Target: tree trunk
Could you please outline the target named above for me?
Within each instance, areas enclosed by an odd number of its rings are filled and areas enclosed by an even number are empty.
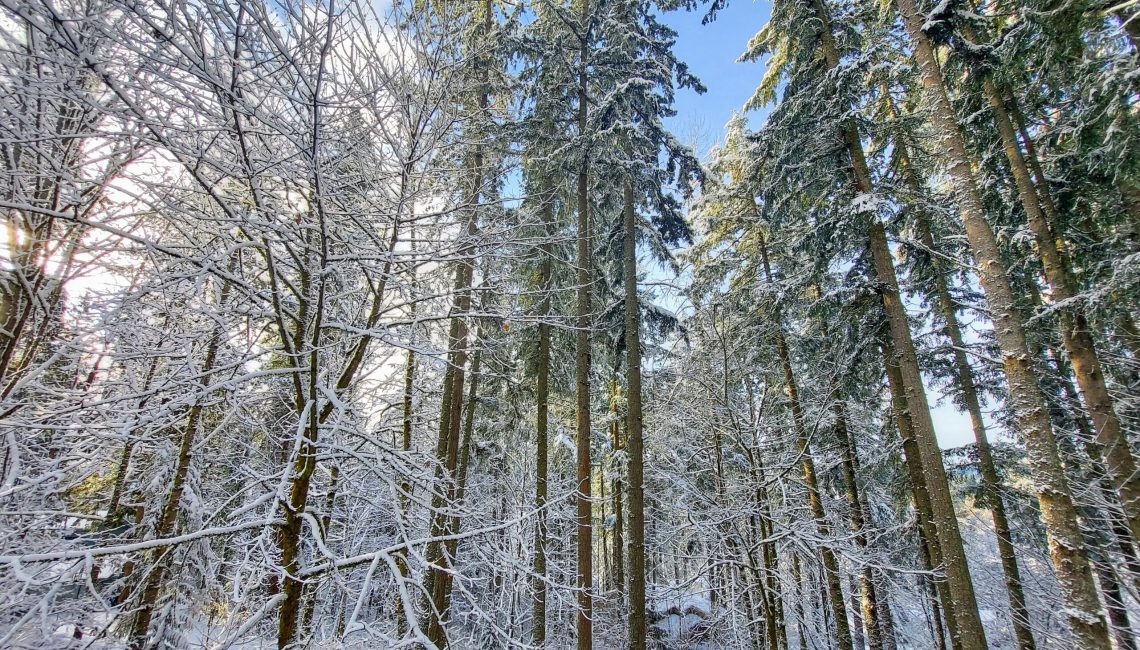
[[[623,483],[620,470],[615,477],[611,491],[612,493],[615,519],[613,543],[613,557],[614,579],[620,600],[624,600],[627,590],[625,567],[625,525],[623,495]],[[613,418],[612,429],[613,448],[616,453],[623,448],[622,435],[622,420],[618,417],[620,397],[620,384],[617,377],[617,367],[613,382],[613,394],[611,400],[611,413]]]
[[[980,280],[992,314],[995,332],[1004,356],[1004,367],[1015,412],[1019,417],[1050,542],[1052,560],[1066,601],[1068,622],[1078,642],[1093,650],[1107,650],[1109,646],[1107,631],[1097,598],[1095,585],[1080,532],[1074,507],[1060,461],[1049,415],[1035,375],[1020,316],[1017,312],[1012,289],[993,230],[985,219],[984,208],[967,154],[961,131],[948,98],[932,45],[922,29],[924,18],[918,11],[913,0],[895,0],[911,41],[921,74],[925,99],[932,112],[932,123],[950,164],[949,173],[955,185],[968,239],[979,267]]]
[[[432,495],[429,516],[432,536],[436,537],[442,534],[442,518],[440,514],[446,503],[446,483],[450,477],[447,467],[447,463],[451,432],[451,421],[455,368],[455,344],[459,331],[458,319],[452,317],[449,327],[448,340],[450,350],[447,357],[442,386],[439,425],[435,454],[436,464],[432,484]],[[434,583],[438,572],[430,567],[439,563],[442,552],[441,542],[433,541],[428,544],[425,557],[429,567],[424,579],[424,592],[429,600],[434,590]],[[430,607],[430,603],[424,603],[425,607]]]
[[[981,478],[981,490],[984,506],[990,509],[1002,565],[1013,627],[1020,650],[1035,650],[1036,646],[1030,627],[1030,621],[1017,559],[1002,495],[1002,484],[993,459],[972,369],[967,358],[965,344],[957,316],[957,309],[946,285],[947,272],[937,260],[937,251],[925,214],[916,214],[916,223],[921,243],[932,251],[937,300],[944,320],[945,331],[951,343],[953,358],[962,397],[969,415],[977,446]]]
[[[803,578],[798,553],[792,552],[792,574],[796,587],[796,596],[793,600],[793,610],[796,621],[800,650],[808,650],[807,629],[805,623],[805,619],[803,603],[805,602],[805,591],[803,583]]]
[[[425,626],[429,640],[441,648],[447,643],[444,625],[447,606],[447,577],[450,561],[445,552],[445,544],[437,539],[448,534],[451,518],[441,512],[442,508],[454,502],[457,479],[465,373],[468,340],[466,323],[463,318],[470,309],[471,261],[465,256],[456,271],[456,301],[450,329],[456,334],[450,341],[451,348],[449,370],[445,375],[446,386],[441,422],[446,425],[446,432],[441,425],[442,454],[439,459],[443,471],[437,473],[441,480],[436,481],[433,497],[431,536],[433,540],[428,546],[426,558],[429,565],[429,581],[427,587],[431,602],[426,613],[427,619]],[[474,235],[475,215],[473,210],[467,228],[468,237]]]
[[[599,588],[604,594],[612,588],[612,554],[610,550],[610,535],[604,522],[599,531],[600,538],[601,572],[599,579]],[[607,494],[604,470],[600,469],[596,477],[597,489],[597,505],[598,509],[595,513],[597,521],[607,522]]]
[[[988,647],[981,622],[952,498],[922,379],[917,356],[884,228],[877,215],[867,215],[870,246],[888,326],[898,364],[898,371],[918,455],[924,476],[934,522],[934,531],[942,557],[948,594],[953,603],[956,626],[951,628],[951,634],[959,650],[984,650]],[[857,178],[862,176],[863,180],[857,182],[863,192],[871,192],[870,174],[863,159],[857,135],[850,126],[847,133],[848,146],[852,153]]]
[[[106,519],[117,525],[125,515],[119,513],[122,496],[129,471],[133,450],[136,440],[133,436],[133,427],[128,433],[129,438],[125,441],[116,472],[111,497],[107,509]],[[136,411],[142,413],[150,397],[149,392],[152,381],[157,368],[159,357],[155,356],[151,360],[144,378],[142,389],[143,397],[137,402]],[[169,324],[169,314],[163,321],[164,328]]]
[[[777,305],[774,316],[776,343],[784,377],[785,389],[791,409],[796,446],[808,495],[808,504],[821,538],[827,540],[831,538],[831,532],[818,486],[816,471],[809,438],[804,423],[803,413],[788,346],[784,333],[780,311]],[[820,549],[828,598],[836,620],[836,636],[840,650],[852,650],[852,639],[843,594],[838,562],[834,550],[825,543]],[[761,236],[760,249],[766,279],[770,284],[773,280],[765,244]]]
[[[532,644],[538,648],[545,648],[546,634],[546,558],[548,475],[548,459],[549,385],[551,328],[547,320],[550,316],[553,260],[551,246],[553,227],[552,192],[548,185],[542,195],[543,206],[542,213],[546,234],[546,238],[540,246],[540,282],[543,294],[539,309],[536,402],[536,488],[535,501],[536,517],[534,535],[534,591]]]
[[[1035,650],[1036,645],[1029,626],[1029,619],[1022,582],[1004,505],[1001,482],[994,463],[973,374],[967,355],[955,304],[948,289],[947,280],[950,274],[939,258],[926,212],[920,208],[914,210],[914,221],[921,244],[930,252],[935,296],[945,324],[945,332],[951,343],[952,354],[962,397],[969,415],[977,444],[981,477],[981,490],[984,503],[991,510],[1005,581],[1013,626],[1020,650]],[[903,180],[917,196],[922,188],[905,142],[900,140],[894,143],[903,169]],[[892,119],[898,119],[897,111],[888,94],[889,109]]]
[[[1054,414],[1060,419],[1067,412],[1075,422],[1078,430],[1077,443],[1083,440],[1085,449],[1092,463],[1087,465],[1080,458],[1072,438],[1062,438],[1059,442],[1060,451],[1067,460],[1072,475],[1078,483],[1096,485],[1109,508],[1097,512],[1089,505],[1078,506],[1078,513],[1084,520],[1085,539],[1106,611],[1111,635],[1115,641],[1117,650],[1135,650],[1135,641],[1119,582],[1106,553],[1115,541],[1127,564],[1131,546],[1131,538],[1119,512],[1116,512],[1116,495],[1107,482],[1098,446],[1093,440],[1068,377],[1068,370],[1054,350],[1048,349],[1056,364],[1055,369],[1060,380],[1063,397],[1074,404],[1072,413],[1059,408]],[[1107,539],[1100,527],[1107,519],[1112,536]]]
[[[337,490],[339,482],[339,466],[334,465],[330,472],[330,484],[327,492],[324,511],[319,521],[320,527],[319,533],[324,544],[328,545],[328,536],[331,529],[332,514],[335,507]],[[304,591],[305,608],[302,622],[303,628],[310,629],[314,618],[317,604],[317,591],[320,585],[315,581],[306,584]]]
[[[768,650],[779,650],[788,648],[778,560],[773,534],[771,510],[769,500],[769,494],[766,488],[766,472],[757,454],[746,448],[756,487],[754,498],[758,521],[753,522],[753,528],[757,530],[757,536],[760,540],[760,555],[763,574],[761,583],[766,609],[765,635],[768,642]]]
[[[849,597],[852,619],[852,630],[853,642],[855,650],[864,650],[867,646],[867,642],[864,635],[866,625],[861,611],[860,598],[860,588],[859,581],[854,574],[849,574]]]
[[[591,431],[590,402],[591,324],[592,257],[588,197],[588,150],[583,150],[578,174],[577,267],[576,361],[575,366],[576,399],[577,561],[577,650],[592,650],[592,523],[590,443]],[[590,0],[581,0],[580,18],[581,39],[578,98],[578,132],[580,138],[586,138],[588,125],[587,67],[588,63],[590,7]]]
[[[1124,522],[1122,513],[1116,511],[1117,496],[1104,479],[1102,469],[1104,464],[1099,447],[1087,434],[1088,426],[1081,414],[1075,414],[1078,430],[1085,442],[1084,449],[1095,467],[1094,475],[1101,497],[1109,507],[1103,514],[1109,519],[1112,534],[1123,561],[1124,569],[1129,573],[1134,586],[1140,589],[1140,561],[1127,526]]]
[[[742,566],[740,573],[744,583],[744,595],[748,614],[747,633],[753,650],[763,650],[766,646],[767,619],[770,615],[764,594],[760,573],[752,562],[753,558],[749,555],[748,559],[750,564],[747,571]],[[761,627],[761,619],[765,626]]]
[[[413,406],[415,366],[415,351],[409,348],[406,356],[404,383],[402,429],[402,450],[406,456],[411,452],[412,444]],[[406,527],[410,522],[410,508],[413,485],[406,477],[401,483],[399,499],[401,506],[401,516]],[[395,598],[395,606],[397,617],[397,635],[401,637],[408,631],[408,622],[402,599],[398,589]],[[410,574],[410,570],[407,564],[406,551],[402,549],[397,552],[395,560],[401,579],[407,579]],[[412,319],[414,322],[414,302]]]
[[[843,470],[852,531],[858,548],[861,554],[865,554],[867,547],[866,525],[857,481],[858,459],[855,443],[847,428],[845,410],[841,402],[837,401],[836,409],[837,413],[835,432],[843,454]],[[879,650],[883,648],[878,597],[871,565],[864,563],[859,580],[859,589],[861,596],[861,620],[866,627],[865,633],[867,644],[870,650]],[[858,649],[863,650],[862,638],[859,638]],[[852,586],[852,599],[856,590]]]
[[[302,544],[301,540],[311,481],[317,465],[317,447],[321,423],[318,386],[321,362],[320,355],[325,286],[322,279],[314,307],[315,318],[311,328],[307,368],[308,382],[307,397],[298,417],[305,418],[299,450],[293,466],[288,500],[284,509],[284,523],[278,538],[281,556],[281,566],[284,576],[282,592],[284,596],[278,615],[278,649],[282,650],[294,644],[298,634],[305,583],[300,577]]]
[[[186,423],[181,435],[179,450],[169,492],[161,511],[154,535],[158,539],[169,537],[174,533],[193,456],[192,451],[202,419],[206,394],[198,396],[189,410]],[[167,558],[170,546],[159,546],[153,551],[154,565],[145,582],[141,599],[134,618],[128,646],[132,650],[140,650],[147,646],[147,636],[155,608],[164,583]],[[219,324],[214,330],[205,352],[198,389],[204,392],[208,390],[224,331]],[[226,306],[232,285],[227,281],[222,284],[219,296],[219,306]],[[233,258],[227,271],[232,271],[237,261]]]
[[[477,406],[482,351],[478,347],[483,339],[481,331],[476,334],[476,350],[473,356],[471,368],[471,381],[464,414],[462,440],[455,482],[454,495],[450,500],[454,507],[460,506],[465,498],[470,460],[471,447],[473,443],[475,418]],[[454,574],[448,572],[443,575],[443,581],[437,584],[443,595],[442,600],[444,611],[449,608]],[[448,563],[454,565],[457,554],[458,540],[453,538],[446,541],[444,545],[444,555]],[[458,514],[453,514],[448,524],[447,534],[453,536],[460,532],[462,523]]]
[[[883,650],[897,650],[898,646],[892,611],[886,589],[882,588],[882,583],[880,579],[876,592],[880,598],[879,602],[880,620],[882,627]],[[875,577],[882,578],[881,573]]]
[[[763,529],[757,522],[757,518],[755,514],[749,516],[749,529],[752,535],[752,542],[745,550],[745,555],[752,577],[748,586],[749,591],[758,598],[761,616],[763,620],[763,631],[764,647],[768,650],[779,650],[776,634],[775,608],[772,601],[772,595],[766,585],[770,568],[767,564],[767,558],[762,547],[760,557],[759,567],[753,550],[764,536]]]
[[[1116,643],[1117,650],[1136,650],[1136,643],[1120,583],[1111,567],[1105,558],[1095,558],[1093,562],[1104,600],[1111,631]]]
[[[412,449],[412,439],[414,419],[414,384],[416,364],[416,358],[414,349],[417,303],[412,301],[409,311],[409,319],[413,324],[410,329],[410,339],[405,361],[402,412],[402,436],[401,445],[402,451],[407,459]],[[403,528],[409,527],[411,519],[410,514],[411,498],[414,487],[408,475],[400,484],[399,502]],[[400,589],[397,589],[394,598],[397,636],[402,637],[408,632],[408,619]],[[395,561],[398,567],[400,580],[406,580],[410,574],[410,568],[407,563],[406,549],[399,549],[396,554]],[[411,248],[414,254],[416,249],[414,225],[410,234]],[[413,265],[411,272],[410,282],[415,283],[415,273]],[[402,180],[402,187],[406,187],[406,173]]]
[[[468,327],[465,319],[471,308],[471,288],[473,280],[474,238],[477,228],[483,181],[484,150],[481,143],[476,145],[471,165],[471,185],[468,191],[470,204],[465,230],[466,241],[463,245],[455,276],[456,297],[449,333],[449,366],[445,378],[444,402],[441,414],[441,432],[439,456],[443,466],[442,484],[437,480],[433,504],[431,537],[435,538],[446,535],[451,523],[450,518],[440,513],[436,504],[454,504],[456,490],[468,337]],[[450,560],[441,541],[432,541],[428,546],[426,558],[430,566],[428,584],[431,602],[426,612],[427,621],[425,626],[429,640],[439,647],[447,645],[445,625],[450,596]],[[478,100],[480,115],[487,111],[489,98],[486,84],[489,74],[484,62],[479,72],[481,79]],[[481,36],[488,37],[494,15],[490,0],[483,0],[484,15]]]
[[[645,650],[647,634],[645,560],[644,458],[642,425],[640,323],[637,289],[637,269],[636,246],[637,226],[632,186],[627,178],[623,187],[624,210],[623,266],[624,284],[625,337],[627,357],[627,427],[629,462],[629,552],[630,556],[629,617],[629,641],[631,650]]]
[[[945,631],[942,626],[943,614],[952,640],[957,626],[952,600],[944,578],[933,571],[942,567],[941,551],[933,529],[933,518],[919,451],[915,442],[913,430],[902,387],[902,381],[893,348],[888,337],[881,341],[885,373],[887,377],[897,429],[903,444],[904,460],[907,470],[919,525],[920,548],[924,569],[930,573],[934,591],[931,595],[936,642],[940,650],[945,650]]]
[[[1098,527],[1101,521],[1089,506],[1079,507],[1079,515],[1084,518],[1085,526],[1083,530],[1107,615],[1111,635],[1115,640],[1117,650],[1135,650],[1135,641],[1117,577],[1105,554],[1114,542],[1122,557],[1126,570],[1131,571],[1133,580],[1137,579],[1135,551],[1128,528],[1120,511],[1116,493],[1108,484],[1099,445],[1095,441],[1070,378],[1070,370],[1055,349],[1034,344],[1032,349],[1036,355],[1051,358],[1064,400],[1068,403],[1068,412],[1077,428],[1076,442],[1081,443],[1091,463],[1086,466],[1079,457],[1071,438],[1063,438],[1058,441],[1061,453],[1069,460],[1068,465],[1079,483],[1095,485],[1107,507],[1098,513],[1108,522],[1112,541],[1105,540]],[[1031,291],[1035,306],[1040,302],[1035,291]]]

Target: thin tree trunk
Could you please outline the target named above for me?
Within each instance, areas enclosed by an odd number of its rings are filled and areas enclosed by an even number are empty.
[[[441,393],[440,416],[435,454],[436,464],[432,485],[433,485],[429,517],[432,536],[437,538],[442,532],[442,511],[446,503],[446,483],[450,478],[447,463],[451,432],[451,422],[456,356],[455,351],[459,328],[458,318],[452,318],[449,327],[448,340],[450,350],[448,354]],[[442,552],[441,543],[437,541],[429,542],[426,554],[429,569],[424,578],[424,589],[430,601],[438,571],[430,568],[438,563]],[[425,607],[430,607],[430,603],[425,603]]]
[[[829,604],[828,590],[825,576],[821,574],[817,576],[816,572],[811,570],[811,577],[814,584],[819,610],[822,615],[822,629],[825,646],[828,650],[833,650],[835,647],[834,641],[838,635],[836,629],[832,626],[834,615],[833,609]]]
[[[181,433],[179,450],[169,492],[162,508],[155,531],[155,537],[159,539],[169,537],[174,533],[193,456],[193,446],[201,425],[206,394],[198,396],[190,408],[185,426]],[[157,601],[164,583],[167,557],[170,547],[161,545],[153,551],[154,565],[145,582],[140,603],[135,615],[128,645],[131,650],[141,650],[147,646],[147,636]],[[221,325],[215,327],[205,352],[198,389],[204,392],[208,390],[223,335]],[[218,306],[225,307],[232,286],[227,280],[221,287]],[[231,271],[235,263],[235,259],[230,264]]]
[[[1115,640],[1117,650],[1136,650],[1136,642],[1132,629],[1121,586],[1112,568],[1107,562],[1106,558],[1101,557],[1093,559],[1093,564],[1104,600],[1112,635]]]
[[[330,483],[326,497],[325,508],[320,520],[320,533],[322,541],[327,545],[329,532],[331,528],[333,510],[335,506],[336,497],[339,480],[339,466],[333,465],[330,474]],[[316,594],[319,587],[316,581],[305,584],[305,607],[302,624],[305,629],[311,628],[315,613],[317,602]]]
[[[620,601],[627,595],[627,589],[625,569],[625,523],[623,497],[623,482],[619,471],[614,479],[612,489],[613,503],[615,519],[613,544],[613,557],[614,577]],[[611,413],[613,418],[612,429],[613,448],[615,452],[621,451],[623,447],[622,436],[622,419],[618,417],[620,397],[620,384],[617,377],[617,367],[613,382],[613,395],[611,399]]]
[[[120,519],[119,514],[120,504],[128,473],[133,450],[136,441],[131,430],[127,432],[129,437],[124,445],[116,471],[112,494],[107,509],[107,518],[114,520]],[[144,396],[139,400],[136,410],[141,413],[150,399],[149,390],[157,368],[159,356],[155,356],[151,360],[144,378],[142,389]],[[168,315],[163,322],[164,329],[170,320]]]
[[[577,267],[576,361],[575,366],[576,399],[577,563],[577,650],[592,650],[592,523],[590,443],[591,427],[590,407],[591,321],[592,258],[588,196],[589,151],[583,151],[578,174]],[[581,32],[578,99],[578,133],[581,138],[586,138],[588,125],[587,67],[588,63],[590,8],[590,0],[581,0],[579,19]]]
[[[1004,366],[1014,409],[1020,420],[1040,503],[1050,540],[1051,555],[1066,604],[1066,618],[1078,642],[1092,650],[1107,650],[1109,646],[1107,630],[1096,595],[1096,589],[1077,521],[1076,513],[1060,461],[1051,422],[1036,378],[1021,319],[1016,309],[1012,288],[993,230],[985,219],[984,208],[958,123],[948,97],[932,45],[922,28],[925,19],[916,8],[914,0],[896,0],[920,69],[925,99],[932,112],[932,125],[950,164],[949,173],[955,185],[968,239],[979,267],[980,280],[992,313],[997,338],[1004,355]]]
[[[849,574],[849,598],[852,617],[852,629],[853,643],[855,650],[865,650],[867,644],[864,635],[866,625],[861,611],[860,602],[860,588],[859,581],[854,574]]]
[[[835,432],[843,454],[843,470],[852,531],[860,553],[866,554],[867,544],[866,525],[857,481],[858,463],[857,451],[853,438],[848,431],[845,410],[841,402],[837,402],[836,408],[837,414]],[[861,597],[861,615],[859,619],[866,627],[866,641],[870,650],[882,650],[883,646],[880,621],[879,602],[871,565],[865,564],[862,568],[858,583]],[[859,636],[857,646],[862,649],[862,635]],[[852,599],[855,599],[855,589],[852,585]]]
[[[600,539],[601,573],[599,580],[599,588],[604,594],[612,588],[612,555],[610,549],[610,535],[604,523],[599,530]],[[597,503],[598,511],[596,515],[597,521],[607,522],[607,496],[606,486],[607,482],[603,470],[599,469],[596,480],[598,492],[597,497]]]
[[[454,505],[461,437],[463,398],[468,339],[468,328],[463,318],[470,309],[470,289],[472,274],[470,260],[465,258],[457,269],[456,286],[457,297],[451,328],[455,335],[451,340],[449,372],[445,373],[444,410],[446,415],[441,417],[441,423],[446,425],[445,435],[441,439],[443,448],[440,458],[443,472],[437,472],[441,479],[435,482],[437,492],[433,495],[431,536],[433,540],[428,546],[426,558],[430,566],[428,588],[431,600],[426,627],[429,639],[441,648],[446,642],[444,623],[447,606],[447,573],[450,567],[450,560],[445,551],[445,544],[437,539],[448,534],[452,519],[441,511],[445,506]],[[473,237],[475,216],[468,221],[468,235]]]
[[[625,337],[627,358],[627,428],[629,459],[629,506],[630,534],[629,641],[631,650],[645,650],[647,634],[645,560],[644,459],[642,421],[641,366],[639,304],[637,293],[637,271],[636,244],[637,228],[632,186],[627,178],[623,187],[624,210],[623,272],[624,282]]]
[[[762,585],[769,618],[766,621],[766,634],[769,650],[779,650],[788,648],[782,592],[779,571],[779,562],[773,537],[772,518],[764,468],[757,453],[748,448],[748,455],[756,488],[754,497],[758,520],[754,525],[758,530],[758,535],[762,542],[760,546],[762,567],[764,573]]]
[[[457,335],[453,341],[451,387],[446,405],[448,409],[447,422],[446,451],[443,459],[443,482],[437,484],[438,495],[433,496],[433,519],[431,536],[435,541],[429,543],[427,557],[432,577],[429,592],[431,603],[427,612],[428,620],[426,624],[428,639],[441,648],[446,645],[446,617],[450,596],[449,572],[452,564],[448,551],[450,544],[437,540],[451,532],[452,518],[434,507],[437,498],[441,506],[452,507],[456,505],[462,424],[463,394],[467,356],[468,328],[462,316],[470,311],[470,289],[473,272],[471,261],[465,257],[457,271],[457,296],[453,321]],[[468,222],[468,236],[474,235],[474,215]]]
[[[439,442],[446,440],[445,454],[438,457],[443,461],[443,483],[436,482],[437,494],[433,495],[433,521],[431,535],[434,539],[446,535],[451,527],[451,519],[437,510],[436,504],[454,504],[456,495],[465,372],[467,359],[468,327],[465,318],[471,308],[471,289],[473,278],[473,241],[477,228],[483,181],[484,151],[481,143],[476,145],[470,169],[471,177],[469,214],[465,229],[467,241],[463,247],[455,278],[456,298],[451,323],[449,376],[445,376],[445,398],[441,415],[441,434],[446,423],[446,439],[442,434]],[[427,610],[426,630],[429,640],[439,647],[446,646],[446,620],[450,597],[449,573],[451,562],[442,543],[434,540],[428,546],[426,558],[429,564],[429,590],[431,603]],[[480,115],[486,112],[489,100],[486,85],[489,73],[484,62],[479,72],[481,79],[478,101]],[[489,36],[493,17],[491,0],[484,0],[482,8],[484,12],[481,37]]]
[[[410,454],[412,447],[413,406],[415,367],[415,351],[408,348],[405,366],[402,425],[402,450],[405,455]],[[400,487],[401,516],[406,527],[410,522],[410,513],[411,495],[413,488],[411,481],[405,478]],[[408,631],[408,621],[402,599],[398,589],[394,599],[397,618],[397,635],[401,637]],[[410,569],[407,564],[406,551],[400,548],[395,558],[401,579],[407,579],[410,574]],[[412,320],[415,321],[413,304]]]
[[[471,380],[464,415],[461,447],[456,475],[454,494],[450,501],[455,506],[459,506],[464,502],[469,471],[471,450],[474,434],[474,424],[478,399],[478,392],[481,375],[480,369],[481,365],[482,350],[478,347],[482,340],[482,334],[480,330],[476,335],[476,347],[471,366]],[[445,612],[449,607],[453,581],[453,573],[449,572],[443,574],[443,580],[436,584],[443,593],[442,604]],[[458,539],[452,537],[444,543],[444,555],[449,565],[454,565],[457,555]],[[458,513],[453,513],[448,523],[447,534],[453,536],[460,532],[462,523]]]
[[[882,626],[883,650],[897,650],[898,646],[892,611],[887,590],[882,587],[881,574],[876,576],[880,578],[876,592],[879,597],[880,622]]]
[[[762,526],[758,523],[756,514],[751,514],[749,518],[749,528],[752,538],[751,542],[745,550],[745,556],[753,579],[749,581],[748,590],[756,594],[759,600],[760,614],[763,620],[763,632],[764,646],[769,650],[779,650],[775,627],[775,608],[772,602],[772,598],[766,583],[770,569],[767,565],[767,558],[762,547],[764,535]],[[761,544],[760,562],[762,566],[758,566],[754,551],[758,544]]]
[[[540,279],[543,295],[539,308],[537,376],[536,397],[536,488],[535,501],[536,517],[534,535],[534,588],[532,644],[539,648],[545,647],[546,635],[546,577],[547,573],[546,554],[547,520],[546,506],[548,494],[548,458],[549,388],[551,329],[547,320],[550,316],[553,262],[551,239],[553,232],[552,192],[547,184],[542,196],[543,205],[542,214],[547,237],[540,246]]]
[[[410,339],[405,361],[402,412],[402,432],[401,448],[406,458],[410,454],[412,447],[412,439],[414,419],[414,383],[416,367],[416,356],[413,347],[415,343],[415,325],[417,309],[417,303],[412,301],[409,311],[409,319],[413,324],[410,329]],[[409,526],[411,519],[410,514],[411,498],[414,487],[408,475],[400,484],[400,512],[404,527]],[[397,621],[397,636],[402,637],[408,632],[408,619],[400,589],[396,589],[394,600]],[[399,549],[395,558],[401,580],[406,580],[410,574],[410,568],[407,563],[406,549]],[[411,248],[413,255],[416,249],[415,238],[415,230],[413,225],[410,234]],[[410,283],[415,281],[415,269],[413,264],[411,271]],[[407,173],[402,179],[402,188],[406,187]]]
[[[808,504],[821,538],[827,540],[831,538],[831,532],[820,493],[810,442],[804,423],[804,417],[791,360],[789,347],[785,338],[780,312],[778,306],[774,315],[777,350],[784,375],[785,391],[790,401],[796,444],[808,497]],[[852,639],[843,594],[838,562],[834,550],[825,542],[820,549],[828,598],[835,615],[837,641],[841,650],[852,650]],[[760,249],[766,279],[770,284],[773,280],[765,244],[761,236]]]
[[[935,591],[931,595],[936,642],[940,650],[945,650],[945,631],[942,624],[944,614],[952,642],[957,624],[952,600],[944,578],[934,572],[942,567],[941,551],[933,529],[933,518],[919,451],[915,442],[911,421],[903,392],[901,375],[889,338],[883,338],[882,345],[885,372],[891,396],[896,425],[903,444],[904,459],[910,482],[919,526],[920,548],[924,569],[932,574],[930,581]]]
[[[1020,650],[1035,650],[1036,646],[1030,627],[1030,621],[1015,550],[1002,495],[1002,484],[994,462],[983,417],[972,369],[967,358],[965,344],[957,316],[957,309],[946,285],[947,272],[937,260],[937,251],[925,214],[919,213],[916,219],[920,242],[932,252],[937,299],[944,320],[945,330],[950,341],[961,394],[970,418],[978,452],[983,503],[991,511],[1015,635]]]
[[[763,650],[767,642],[766,634],[767,630],[766,622],[769,614],[760,575],[753,563],[753,558],[749,555],[749,565],[748,570],[741,569],[740,574],[744,581],[744,595],[748,614],[747,633],[753,650]],[[761,619],[766,624],[761,627]]]
[[[803,578],[798,553],[792,552],[792,573],[796,586],[796,596],[793,600],[793,609],[796,621],[800,650],[808,650],[808,646],[803,603],[805,600],[804,595]]]
[[[307,367],[303,369],[294,363],[295,404],[301,429],[297,456],[292,468],[288,500],[284,507],[284,523],[277,534],[283,577],[282,599],[278,614],[278,648],[283,650],[297,642],[305,585],[299,574],[302,564],[302,535],[311,481],[317,466],[317,447],[321,426],[333,411],[335,400],[328,400],[321,406],[320,392],[324,323],[329,286],[327,271],[330,252],[320,170],[312,176],[316,241],[304,235],[305,244],[315,247],[315,268],[310,264],[303,265],[300,281],[306,296],[315,280],[315,298],[301,300],[293,348],[297,360],[307,359]],[[312,129],[310,159],[316,163],[320,133],[321,85],[327,56],[332,44],[334,22],[331,18],[332,5],[330,1],[330,19],[326,21],[325,35],[319,53],[316,82],[311,95]],[[360,336],[333,388],[338,395],[347,388],[363,360],[370,337]],[[376,291],[368,322],[370,328],[379,316],[384,285],[391,263],[390,258],[385,265],[385,272]],[[389,248],[391,252],[399,233],[399,220],[393,226]],[[307,378],[307,385],[301,390],[302,377]]]
[[[302,544],[301,539],[311,480],[317,466],[317,443],[319,438],[321,419],[318,407],[318,389],[322,324],[325,292],[325,283],[321,280],[315,305],[308,358],[308,385],[306,405],[301,410],[300,417],[304,418],[304,426],[297,457],[293,465],[288,501],[284,509],[284,524],[278,537],[280,548],[282,569],[284,576],[282,591],[284,597],[278,615],[278,649],[283,650],[292,645],[297,638],[305,584],[300,577]]]

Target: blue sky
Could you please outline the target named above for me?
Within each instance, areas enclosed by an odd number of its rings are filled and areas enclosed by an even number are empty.
[[[704,8],[691,12],[669,12],[661,20],[678,32],[675,53],[707,87],[708,91],[701,96],[689,90],[678,91],[675,104],[678,114],[667,121],[667,126],[684,142],[694,146],[702,157],[720,140],[725,126],[734,112],[739,112],[759,84],[764,72],[763,63],[736,63],[752,36],[760,30],[770,17],[771,4],[764,0],[732,0],[710,25],[701,25]],[[947,448],[973,442],[974,438],[968,416],[957,409],[937,391],[928,388],[927,392],[932,408],[932,415],[941,446]],[[762,124],[764,115],[760,112],[748,115],[750,124],[755,128]]]
[[[676,11],[664,15],[661,20],[679,33],[675,53],[709,89],[701,96],[689,90],[679,91],[676,100],[677,115],[667,122],[671,130],[686,143],[698,145],[699,153],[703,155],[720,137],[724,127],[734,112],[739,112],[759,84],[765,68],[760,63],[736,63],[751,37],[770,19],[770,3],[765,1],[735,0],[717,15],[716,20],[707,25],[700,25],[705,12],[704,7],[692,12]],[[762,114],[749,115],[752,126],[758,126],[762,121]],[[690,140],[695,134],[697,142]]]

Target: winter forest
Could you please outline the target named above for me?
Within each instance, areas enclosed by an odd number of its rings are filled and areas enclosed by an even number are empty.
[[[258,648],[892,650],[1138,650],[1140,640],[1140,0],[705,0],[0,0],[0,648],[181,649]],[[742,4],[752,38],[717,66],[752,69],[750,97],[704,151],[671,126],[679,99],[729,78],[698,78],[678,53],[669,15],[713,25]],[[961,441],[941,442],[935,428],[943,408],[960,414]]]

